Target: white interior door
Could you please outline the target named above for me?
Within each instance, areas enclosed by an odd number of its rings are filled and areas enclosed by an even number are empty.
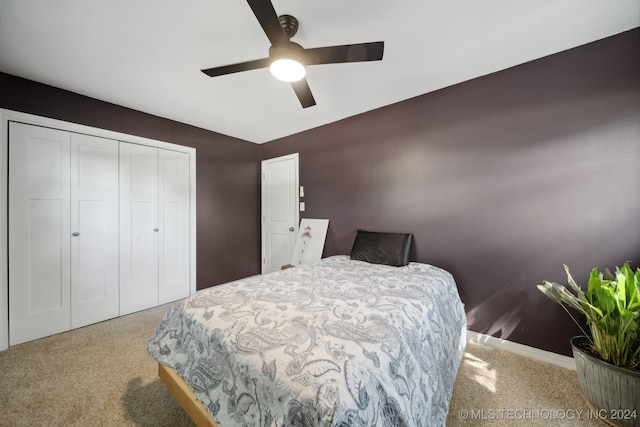
[[[190,289],[189,258],[189,154],[160,149],[159,154],[159,274],[159,303],[163,304],[189,296]]]
[[[262,161],[262,264],[262,274],[278,270],[283,266],[291,263],[296,239],[299,214],[298,205],[299,201],[298,194],[298,153],[290,155]]]
[[[159,233],[158,212],[158,148],[121,142],[120,147],[120,307],[120,314],[123,315],[158,305],[158,237]]]
[[[70,329],[70,222],[70,133],[53,129],[11,122],[9,132],[9,277],[9,338],[12,345],[65,331]]]
[[[71,140],[71,327],[75,328],[119,316],[119,282],[118,271],[119,267],[118,216],[118,141],[81,134],[71,133]]]

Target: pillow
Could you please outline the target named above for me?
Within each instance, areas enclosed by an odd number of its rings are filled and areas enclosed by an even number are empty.
[[[409,252],[412,238],[412,234],[398,233],[374,232],[361,230],[357,230],[357,234],[350,255],[351,259],[376,264],[380,264],[394,266],[404,266],[408,264],[409,260]]]

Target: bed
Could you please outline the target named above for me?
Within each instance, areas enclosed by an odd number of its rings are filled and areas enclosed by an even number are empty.
[[[159,364],[160,376],[198,425],[243,426],[444,426],[457,370],[465,347],[466,319],[454,279],[447,271],[431,265],[406,261],[408,252],[393,261],[385,254],[379,263],[379,247],[357,254],[357,237],[351,255],[331,256],[318,262],[232,282],[203,290],[171,307],[149,341],[147,351]]]

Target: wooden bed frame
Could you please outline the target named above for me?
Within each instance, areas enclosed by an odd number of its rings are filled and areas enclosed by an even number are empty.
[[[170,368],[162,364],[158,364],[158,372],[159,376],[189,416],[198,427],[217,427],[217,425],[211,417],[209,413],[193,392],[176,372]]]

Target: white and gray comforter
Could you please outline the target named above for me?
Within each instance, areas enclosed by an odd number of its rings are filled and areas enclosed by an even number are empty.
[[[412,263],[405,267],[391,267],[350,260],[348,256],[333,256],[314,264],[301,266],[208,288],[173,306],[162,321],[149,342],[147,351],[157,361],[174,369],[185,381],[203,403],[219,426],[444,426],[457,370],[464,350],[466,324],[465,315],[453,277],[446,271],[426,264]]]

